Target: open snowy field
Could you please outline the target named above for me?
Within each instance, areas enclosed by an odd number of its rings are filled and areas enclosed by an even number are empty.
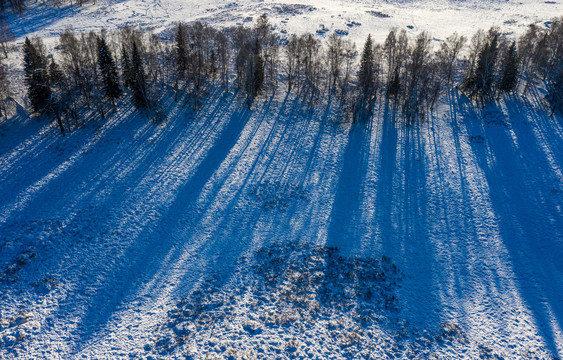
[[[383,41],[390,28],[397,27],[415,34],[421,31],[428,31],[438,39],[443,39],[455,31],[469,37],[479,28],[487,29],[492,26],[498,26],[508,33],[521,34],[529,24],[545,22],[563,13],[563,3],[559,0],[548,1],[540,0],[469,0],[465,1],[445,0],[394,0],[382,1],[354,0],[350,1],[334,0],[280,0],[211,1],[188,0],[97,0],[95,5],[88,4],[83,7],[62,6],[58,10],[46,5],[32,5],[35,9],[13,23],[17,36],[34,35],[44,37],[57,36],[67,27],[71,26],[78,30],[99,30],[103,28],[114,29],[126,24],[154,28],[156,32],[165,31],[178,21],[205,21],[219,26],[248,25],[260,15],[265,12],[280,33],[303,32],[307,31],[324,35],[336,31],[347,35],[362,44],[369,33],[378,41]]]
[[[0,356],[40,359],[170,357],[190,354],[197,358],[275,358],[454,358],[555,359],[563,353],[563,174],[563,125],[561,117],[548,117],[537,92],[522,100],[507,98],[480,110],[454,93],[424,125],[407,127],[392,120],[392,111],[380,103],[373,122],[350,125],[329,102],[314,111],[280,91],[275,97],[264,96],[251,111],[235,99],[238,94],[212,95],[196,118],[176,102],[168,104],[169,116],[161,125],[151,123],[125,104],[105,122],[94,123],[63,138],[54,126],[17,116],[1,124],[0,211]]]

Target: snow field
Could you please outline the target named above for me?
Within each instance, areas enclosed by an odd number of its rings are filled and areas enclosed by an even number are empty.
[[[12,190],[0,192],[0,265],[5,276],[0,281],[0,319],[10,325],[1,329],[3,358],[118,358],[151,356],[170,358],[189,352],[196,358],[208,356],[241,358],[255,356],[341,358],[361,356],[377,358],[549,358],[561,354],[563,343],[560,321],[563,312],[560,258],[563,248],[561,153],[563,145],[561,118],[546,116],[539,93],[532,93],[522,101],[508,97],[479,110],[454,91],[423,124],[405,128],[386,104],[380,102],[373,120],[349,125],[334,104],[326,101],[314,111],[281,90],[275,96],[263,95],[250,111],[236,95],[213,92],[197,116],[173,100],[163,105],[169,116],[160,124],[152,124],[125,103],[104,122],[92,123],[62,139],[52,125],[18,117],[2,125],[7,141],[0,144],[2,185]],[[358,295],[356,280],[370,271],[355,269],[348,278],[340,276],[358,258],[379,266],[384,255],[402,275],[390,289],[396,305],[388,309],[368,300]],[[325,303],[316,311],[324,283],[319,278],[332,279],[324,290],[325,296],[346,296],[357,309],[369,309],[368,321],[337,301]],[[313,261],[315,251],[336,251],[338,260],[326,266]],[[18,313],[33,320],[33,327],[16,337]],[[259,270],[274,272],[280,279],[269,284]],[[309,275],[296,274],[296,269],[314,267]],[[17,132],[20,121],[30,125]],[[294,319],[283,325],[280,318]]]
[[[158,33],[168,34],[173,25],[178,22],[204,21],[217,26],[249,25],[265,12],[281,35],[308,31],[324,37],[335,31],[348,36],[360,46],[369,33],[377,42],[383,42],[392,26],[408,30],[412,35],[426,30],[438,39],[443,39],[455,31],[470,38],[478,28],[488,29],[492,26],[498,26],[508,33],[521,35],[531,23],[544,23],[563,12],[563,5],[560,0],[550,1],[525,0],[515,1],[481,0],[461,1],[449,0],[375,1],[359,0],[346,2],[338,0],[321,1],[315,0],[302,0],[298,2],[290,0],[249,0],[236,2],[219,0],[203,2],[195,0],[129,0],[125,1],[109,0],[97,0],[95,4],[88,4],[82,7],[66,6],[56,8],[43,4],[30,4],[31,9],[22,18],[8,17],[9,22],[20,42],[27,36],[39,36],[43,38],[57,37],[65,28],[70,27],[83,31],[107,29],[112,30],[128,25],[154,29]]]

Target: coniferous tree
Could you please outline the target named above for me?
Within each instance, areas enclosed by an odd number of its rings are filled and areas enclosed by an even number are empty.
[[[50,104],[49,106],[55,115],[57,123],[61,132],[64,137],[65,131],[64,127],[61,113],[67,110],[68,99],[64,99],[63,91],[65,87],[65,77],[59,65],[55,61],[52,57],[48,69],[49,85],[52,93],[51,94]]]
[[[136,42],[133,42],[132,52],[131,67],[132,74],[133,80],[133,100],[136,106],[144,108],[149,106],[148,96],[147,91],[147,87],[144,67],[142,61]]]
[[[365,43],[360,62],[360,68],[358,76],[358,81],[359,85],[360,95],[362,98],[367,99],[371,98],[374,94],[373,94],[375,87],[375,61],[373,47],[373,43],[370,34]]]
[[[469,46],[469,53],[467,58],[466,58],[464,70],[464,76],[462,85],[463,89],[469,91],[469,96],[473,96],[475,92],[477,85],[477,78],[476,71],[477,65],[479,61],[479,57],[484,48],[486,44],[486,36],[485,32],[480,28],[472,37]]]
[[[473,89],[472,87],[473,94],[477,94],[480,95],[483,101],[487,101],[491,99],[494,91],[493,87],[495,83],[495,79],[499,47],[499,35],[496,29],[492,28],[489,32],[487,41],[479,54],[477,65],[472,83]]]
[[[24,65],[25,79],[28,86],[28,95],[34,111],[41,113],[50,111],[51,89],[50,91],[46,62],[45,58],[40,49],[35,45],[26,37],[24,44]]]
[[[122,46],[122,53],[121,57],[122,65],[122,80],[125,86],[132,91],[134,90],[134,77],[131,62],[124,43]]]
[[[57,62],[56,62],[54,58],[51,58],[51,61],[49,65],[49,71],[48,73],[51,86],[55,87],[59,87],[63,84],[64,80],[64,74]]]
[[[499,90],[503,92],[509,92],[513,91],[516,85],[517,81],[519,62],[518,56],[516,48],[516,42],[512,42],[511,46],[508,49],[504,61],[504,65],[503,74],[499,86]]]
[[[176,40],[175,47],[176,61],[177,67],[180,77],[184,77],[186,73],[188,60],[186,38],[187,34],[186,33],[186,26],[178,22],[176,30]]]
[[[115,104],[115,100],[119,98],[122,92],[119,83],[119,78],[116,65],[110,50],[106,43],[105,38],[103,37],[98,38],[98,66],[99,66],[102,78],[102,86],[105,97],[113,104]]]

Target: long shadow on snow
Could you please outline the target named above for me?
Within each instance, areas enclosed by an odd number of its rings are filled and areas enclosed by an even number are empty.
[[[327,234],[327,246],[337,246],[345,250],[357,251],[357,245],[362,241],[362,224],[358,222],[361,218],[359,214],[362,208],[363,197],[361,196],[364,189],[368,164],[369,154],[369,143],[371,131],[371,119],[354,122],[349,130],[347,144],[342,159],[343,165],[340,173],[335,196],[332,207]]]
[[[44,210],[46,204],[50,204],[58,210],[52,213],[59,216],[66,210],[69,214],[91,202],[100,211],[113,213],[129,200],[137,189],[141,190],[140,185],[153,170],[163,161],[163,157],[173,150],[185,139],[189,131],[199,134],[204,130],[192,130],[193,121],[186,126],[178,120],[171,121],[169,125],[156,126],[145,121],[138,111],[132,111],[130,104],[124,103],[127,107],[117,115],[109,117],[103,125],[100,134],[89,134],[90,128],[71,133],[70,136],[80,136],[88,141],[79,146],[72,156],[65,156],[61,159],[62,163],[72,157],[80,155],[69,168],[53,177],[47,172],[52,179],[28,204],[26,208]],[[75,186],[84,184],[77,199],[68,198],[76,193],[71,191]],[[221,106],[216,106],[208,117],[213,117]],[[31,213],[21,210],[28,219]],[[40,158],[38,163],[50,163]],[[64,147],[63,137],[58,141]],[[71,216],[65,216],[64,220],[71,220]],[[175,109],[182,109],[176,103]],[[53,198],[53,192],[60,195]],[[56,162],[54,169],[60,165]],[[114,216],[122,216],[117,212]],[[82,183],[76,179],[83,179]],[[63,155],[70,150],[66,149]],[[50,165],[49,170],[54,168]],[[163,179],[152,179],[158,181]]]
[[[227,216],[218,216],[216,229],[212,234],[214,241],[196,248],[199,254],[202,249],[205,254],[211,254],[215,258],[208,267],[212,267],[214,272],[220,273],[222,269],[231,268],[240,253],[264,243],[275,242],[288,237],[288,228],[281,225],[279,216],[292,218],[293,214],[292,208],[295,204],[286,211],[265,211],[260,201],[249,207],[245,206],[244,198],[247,194],[248,186],[256,181],[260,184],[269,178],[283,180],[299,178],[306,174],[287,174],[288,169],[293,170],[289,165],[294,160],[299,158],[298,153],[306,145],[304,142],[308,121],[304,120],[294,121],[291,117],[299,106],[298,99],[290,100],[288,93],[277,110],[277,115],[270,126],[268,134],[257,148],[251,150],[258,154],[246,168],[244,177],[240,179],[238,188],[233,190],[233,195],[221,212]],[[261,106],[259,121],[248,128],[251,135],[240,151],[242,156],[266,118],[273,114],[269,111],[274,97]],[[270,232],[265,236],[256,236],[257,224],[262,220],[264,214],[273,215],[273,222],[281,228],[281,234],[278,230]],[[223,188],[227,179],[226,177],[221,181],[214,181],[213,187]],[[191,229],[182,237],[189,238],[197,234]],[[241,161],[237,159],[225,172],[233,172],[234,166]],[[277,163],[281,162],[281,169],[276,168]],[[181,278],[180,283],[188,283]],[[285,161],[279,161],[280,156]],[[220,283],[229,280],[225,278]],[[210,206],[213,201],[208,201]]]
[[[271,140],[269,135],[258,149],[250,149],[250,145],[257,136],[263,125],[272,114],[270,110],[274,99],[273,95],[267,100],[252,111],[243,106],[238,110],[241,116],[242,125],[238,134],[220,161],[216,163],[217,166],[201,184],[201,190],[195,195],[186,194],[195,207],[191,211],[195,216],[187,222],[179,222],[173,229],[180,234],[180,244],[167,258],[167,263],[182,264],[181,256],[188,253],[192,256],[190,264],[182,270],[183,274],[177,278],[177,284],[183,286],[175,286],[176,295],[182,296],[186,294],[190,284],[194,284],[194,273],[187,270],[191,265],[198,274],[207,275],[211,272],[217,274],[222,273],[226,269],[232,270],[235,263],[253,240],[253,233],[260,210],[243,208],[238,207],[245,201],[240,201],[246,194],[247,186],[251,179],[263,150]],[[260,153],[245,170],[244,176],[235,172],[236,168],[242,161],[243,157],[247,151]],[[221,165],[223,177],[218,177],[214,179],[213,183],[205,188],[206,195],[204,200],[195,204],[204,191],[204,187],[216,172]],[[151,282],[167,281],[167,275],[165,271],[153,274]],[[231,194],[230,198],[224,199],[219,203],[220,192],[228,187]],[[178,205],[178,211],[182,211],[186,199],[176,199],[174,203]],[[229,276],[215,280],[218,287],[229,280]],[[226,156],[231,154],[236,145],[238,156],[233,156],[231,160],[227,161]],[[238,179],[236,188],[231,187],[227,180]],[[204,259],[205,264],[193,264],[195,258]],[[256,121],[248,121],[254,113]],[[287,104],[284,100],[282,108]],[[161,230],[168,231],[164,226]]]
[[[83,208],[98,195],[104,192],[117,192],[122,199],[128,192],[119,187],[118,179],[126,173],[137,168],[141,162],[137,161],[155,153],[144,143],[155,133],[170,137],[168,132],[155,130],[154,124],[148,124],[142,121],[134,125],[134,135],[127,133],[122,145],[113,146],[113,142],[120,143],[120,134],[124,134],[123,123],[138,121],[137,112],[132,112],[128,109],[122,113],[115,116],[104,123],[99,133],[94,134],[91,127],[70,134],[80,140],[71,142],[73,146],[67,149],[64,137],[54,144],[61,147],[61,155],[46,170],[39,166],[40,170],[48,172],[44,175],[34,174],[40,178],[31,185],[20,191],[24,196],[25,204],[14,212],[12,221],[17,220],[18,216],[24,220],[32,218],[38,220],[57,218],[70,222],[74,210]],[[102,208],[104,201],[96,198],[96,207],[105,211],[111,211],[113,207],[121,202],[113,198],[113,204],[107,209]],[[137,173],[131,184],[143,180],[142,174]],[[145,160],[142,168],[145,173],[151,168]],[[37,162],[51,163],[47,153],[48,160],[39,158]],[[81,187],[78,197],[74,198],[77,187]],[[142,152],[138,151],[142,147],[147,147],[146,151]],[[127,165],[127,169],[120,168],[121,163]],[[134,158],[138,152],[142,154],[138,159]],[[158,142],[152,145],[153,150],[157,148]],[[169,146],[175,142],[171,141],[163,146]],[[107,141],[112,142],[112,146],[108,146]],[[69,214],[64,216],[64,211]],[[164,151],[161,145],[160,150]]]
[[[320,166],[324,167],[331,162],[329,156],[321,151],[326,148],[322,146],[323,138],[334,142],[335,134],[326,134],[325,130],[330,121],[333,114],[333,105],[331,101],[327,103],[324,112],[320,113],[317,120],[315,112],[308,111],[302,112],[303,107],[298,96],[291,100],[292,104],[285,115],[289,121],[284,127],[283,133],[274,150],[259,181],[283,180],[284,185],[290,183],[311,194],[323,190],[323,186],[307,184],[311,181],[317,181],[317,184],[325,184],[329,182],[333,172],[325,171],[320,171],[315,167]],[[318,227],[325,225],[316,223],[321,205],[313,201],[306,202],[293,199],[283,211],[274,211],[271,218],[272,242],[280,241],[280,236],[287,241],[303,241],[307,239],[315,239],[320,231]],[[279,157],[283,157],[284,161],[276,161]],[[319,195],[323,200],[327,195]]]
[[[30,119],[27,114],[17,114],[10,119],[6,131],[7,141],[2,141],[3,150],[0,154],[0,183],[11,191],[0,192],[0,208],[15,200],[17,196],[29,186],[50,173],[55,168],[66,160],[62,151],[57,151],[58,145],[64,146],[64,139],[55,131],[54,126],[45,119]]]
[[[563,218],[558,208],[563,201],[561,194],[561,179],[551,166],[545,154],[541,150],[543,144],[539,143],[534,131],[535,123],[540,122],[545,124],[548,120],[542,109],[531,109],[524,107],[520,100],[512,98],[506,100],[506,114],[500,107],[498,101],[485,108],[482,114],[470,114],[469,120],[464,122],[469,134],[485,138],[484,144],[471,143],[478,162],[485,175],[490,191],[490,197],[500,224],[499,229],[503,242],[511,256],[512,268],[518,280],[519,293],[532,313],[547,347],[554,355],[558,355],[557,347],[561,340],[555,337],[552,321],[555,320],[560,329],[563,324],[563,301],[561,297],[563,290],[563,268],[560,261],[563,256]],[[490,156],[481,147],[485,145],[490,150]],[[558,121],[555,117],[549,121]]]
[[[169,175],[189,156],[193,154],[194,148],[200,145],[197,141],[201,137],[203,141],[216,130],[219,122],[210,121],[210,125],[196,128],[192,120],[186,124],[181,119],[171,119],[169,125],[155,126],[149,124],[139,125],[134,135],[121,141],[117,149],[110,149],[104,158],[107,159],[94,169],[89,168],[80,170],[90,175],[88,181],[91,185],[88,190],[88,196],[82,198],[75,204],[79,206],[87,200],[95,202],[97,208],[107,208],[111,211],[118,205],[125,205],[127,201],[135,202],[140,199],[133,196],[138,192],[140,196],[153,196],[154,192],[158,190],[158,185],[168,179],[162,178]],[[179,148],[185,142],[180,155],[176,157],[160,172],[155,172],[168,156]],[[223,106],[218,102],[206,118],[213,118]],[[181,105],[175,104],[172,110],[179,111],[183,109]],[[105,195],[101,199],[97,198],[101,192]],[[150,174],[156,178],[148,178]],[[147,182],[146,186],[141,186]]]
[[[393,236],[397,231],[397,221],[393,219],[394,203],[394,195],[395,187],[394,183],[398,166],[397,159],[398,135],[395,112],[393,109],[389,109],[389,104],[385,102],[385,107],[380,121],[383,121],[380,150],[380,158],[378,159],[379,169],[378,173],[379,175],[376,192],[376,210],[378,214],[376,218],[379,227],[378,231],[382,239]]]
[[[456,93],[454,89],[448,93],[446,102],[449,108],[447,121],[450,122],[454,153],[441,155],[445,158],[452,155],[455,160],[451,169],[444,166],[440,171],[440,180],[446,189],[452,190],[444,200],[452,204],[444,204],[445,210],[444,219],[447,225],[447,236],[442,246],[448,253],[444,256],[449,256],[450,274],[457,299],[461,299],[466,295],[462,292],[468,281],[476,275],[471,273],[475,267],[468,262],[477,255],[476,252],[487,251],[480,248],[478,242],[479,232],[474,221],[481,211],[475,207],[479,204],[472,192],[472,180],[475,174],[468,168],[468,163],[473,164],[468,158],[472,158],[470,154],[466,154],[465,143],[463,133],[459,124],[463,117],[454,98]],[[446,174],[450,170],[459,172],[459,189],[450,189]],[[439,148],[444,147],[443,141],[435,144],[436,152],[440,151]],[[443,281],[443,293],[447,292],[448,283]],[[453,262],[452,258],[463,259]],[[467,319],[471,316],[465,313]],[[439,133],[433,136],[442,136]],[[437,127],[433,132],[439,131]]]
[[[249,110],[245,108],[240,108],[238,112],[247,113],[248,118],[244,121],[248,123],[248,120],[253,113],[256,113],[259,120],[250,128],[248,130],[246,134],[246,141],[239,151],[241,157],[245,153],[267,118],[271,116],[270,110],[272,103],[274,100],[274,96],[270,96],[268,100],[267,99],[263,105],[262,103],[258,112],[256,108],[253,110]],[[232,173],[240,160],[240,157],[230,164],[230,166],[222,171],[227,174],[222,180],[216,180],[213,184],[213,188],[218,189],[212,193],[210,197],[214,199],[218,193],[223,187],[228,178],[228,175]],[[235,198],[238,199],[241,195],[243,190],[245,189],[253,170],[256,168],[260,156],[258,156],[246,172],[244,180],[236,193]],[[262,145],[264,149],[268,144],[269,136]],[[285,100],[282,105],[282,108],[285,107]]]
[[[17,39],[18,38],[40,31],[49,26],[59,21],[63,18],[75,16],[77,13],[81,12],[82,8],[75,5],[67,5],[59,7],[54,7],[45,3],[43,3],[21,14],[16,15],[12,13],[9,14],[7,21]]]
[[[155,229],[147,229],[144,234],[139,235],[139,239],[147,239],[146,244],[128,251],[121,257],[125,259],[135,259],[131,262],[125,264],[126,269],[118,268],[114,269],[110,281],[117,286],[111,286],[106,284],[105,289],[110,289],[111,295],[103,292],[95,296],[78,327],[83,330],[82,344],[86,343],[99,330],[105,325],[118,308],[122,301],[132,294],[142,285],[140,281],[145,276],[138,276],[142,273],[148,274],[147,278],[153,278],[154,274],[161,269],[163,260],[173,247],[178,247],[175,251],[179,253],[184,250],[183,244],[176,244],[159,237],[165,235],[171,231],[170,221],[164,221]],[[228,123],[193,175],[182,187],[177,190],[177,195],[174,201],[162,215],[161,219],[171,218],[176,219],[179,215],[189,213],[195,219],[202,209],[198,209],[196,202],[205,185],[227,156],[238,140],[251,114],[244,104],[231,116]],[[196,225],[198,220],[191,220],[191,225]]]
[[[403,313],[411,323],[435,329],[439,324],[440,305],[433,289],[436,285],[435,276],[439,273],[434,270],[436,263],[429,230],[432,214],[429,206],[430,188],[433,184],[426,183],[426,162],[429,161],[425,153],[425,134],[420,123],[407,126],[397,114],[398,110],[384,103],[380,117],[383,122],[379,157],[378,161],[379,165],[376,193],[375,218],[382,254],[389,256],[392,260],[406,276],[403,289],[399,290],[399,301],[407,311]]]

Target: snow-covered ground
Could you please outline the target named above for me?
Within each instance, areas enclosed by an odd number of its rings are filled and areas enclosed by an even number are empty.
[[[59,359],[180,358],[405,358],[558,359],[563,351],[563,118],[548,115],[541,90],[532,90],[524,98],[508,96],[481,110],[453,91],[422,124],[408,127],[393,117],[394,111],[380,102],[371,121],[352,124],[342,117],[335,103],[325,102],[313,110],[281,89],[274,95],[262,95],[250,111],[237,93],[213,92],[196,116],[181,101],[162,104],[169,116],[156,125],[125,101],[105,120],[89,121],[85,127],[61,138],[54,125],[28,117],[22,108],[9,120],[0,123],[0,358]],[[183,1],[117,1],[101,2],[91,6],[53,10],[39,3],[20,20],[9,20],[20,41],[24,35],[55,36],[69,24],[80,30],[118,27],[123,24],[150,25],[165,31],[174,21],[203,19],[216,24],[250,24],[250,19],[266,11],[282,31],[317,31],[322,23],[330,32],[341,28],[362,41],[369,31],[381,40],[391,26],[413,26],[413,31],[429,30],[441,39],[455,30],[470,35],[476,28],[497,25],[519,34],[529,22],[544,21],[562,12],[560,1],[476,1],[300,2],[191,3]]]
[[[78,358],[173,357],[184,354],[247,358],[265,356],[335,358],[370,355],[374,358],[433,358],[549,358],[563,354],[563,208],[563,125],[561,117],[549,117],[537,92],[522,100],[509,97],[479,110],[454,92],[423,125],[406,127],[392,119],[392,111],[380,103],[374,121],[350,125],[330,103],[312,111],[282,91],[273,97],[263,96],[251,111],[233,94],[214,94],[195,118],[182,106],[171,102],[167,120],[157,126],[126,105],[104,122],[93,123],[62,138],[54,126],[17,116],[1,125],[0,260],[3,273],[0,283],[0,355],[4,358]]]
[[[326,35],[335,30],[348,35],[358,43],[362,43],[370,32],[377,41],[383,41],[390,28],[397,27],[415,34],[421,31],[428,31],[438,39],[443,39],[455,31],[469,37],[479,28],[487,29],[492,26],[500,26],[506,33],[522,34],[529,24],[545,22],[563,13],[563,3],[559,0],[548,1],[538,0],[389,0],[354,0],[350,1],[336,0],[252,0],[236,1],[214,0],[207,1],[191,0],[97,0],[94,6],[89,4],[83,7],[64,6],[56,10],[47,5],[33,5],[34,11],[27,12],[23,18],[14,21],[17,36],[34,35],[45,37],[57,36],[67,27],[83,30],[115,29],[126,24],[154,28],[157,33],[166,30],[179,21],[188,22],[198,20],[221,26],[240,25],[250,25],[261,13],[266,13],[280,33],[310,32]]]

